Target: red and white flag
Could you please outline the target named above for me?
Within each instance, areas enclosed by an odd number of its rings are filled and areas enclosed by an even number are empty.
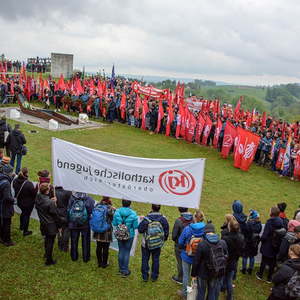
[[[294,161],[294,171],[293,176],[297,179],[299,179],[300,177],[300,150],[299,150],[296,155],[296,157]]]
[[[222,123],[220,119],[218,118],[216,126],[215,131],[213,142],[213,147],[216,148],[218,147],[218,142],[221,130],[222,130]]]
[[[208,138],[212,127],[212,122],[209,116],[207,116],[206,119],[205,125],[203,133],[203,135],[201,143],[202,145],[206,145],[207,143]]]
[[[224,136],[223,141],[221,155],[223,158],[227,158],[229,154],[231,148],[234,142],[235,138],[237,134],[236,129],[229,120],[228,122],[227,120],[224,132]]]
[[[122,93],[121,101],[120,105],[121,117],[124,121],[126,118],[125,119],[126,114],[126,97],[125,93]]]
[[[170,135],[171,127],[172,123],[174,119],[174,114],[172,106],[169,106],[168,110],[168,114],[166,128],[166,134],[164,135],[168,136]]]
[[[186,136],[186,141],[191,142],[193,141],[194,133],[195,135],[195,130],[197,122],[196,119],[192,113],[190,113],[189,118],[189,124]]]
[[[286,149],[284,148],[280,148],[276,164],[276,169],[281,169],[283,161],[284,156]]]
[[[162,103],[161,99],[159,102],[158,117],[157,122],[156,133],[159,133],[161,126],[161,120],[162,120],[164,116],[164,112],[162,104]]]
[[[148,102],[146,98],[143,101],[142,117],[142,123],[141,128],[145,130],[146,130],[146,115],[148,112],[149,111],[148,106]]]
[[[198,117],[197,125],[196,130],[195,141],[197,144],[201,144],[200,143],[201,136],[205,125],[205,120],[202,115],[203,114],[199,114]]]

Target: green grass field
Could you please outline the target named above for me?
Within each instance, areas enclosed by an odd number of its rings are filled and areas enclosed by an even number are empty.
[[[51,140],[52,136],[100,150],[127,155],[154,158],[191,158],[202,157],[206,158],[205,178],[200,206],[208,218],[213,221],[218,229],[223,222],[224,215],[231,212],[231,204],[233,200],[240,199],[244,204],[246,214],[250,208],[256,208],[260,212],[263,223],[268,217],[269,208],[280,201],[285,201],[289,204],[287,213],[291,216],[294,210],[299,204],[299,183],[292,182],[284,178],[280,178],[270,171],[253,165],[249,172],[245,173],[232,167],[232,159],[223,160],[215,149],[187,143],[182,140],[177,140],[159,135],[150,135],[146,132],[120,124],[113,124],[100,129],[57,132],[39,129],[39,134],[31,134],[27,131],[37,128],[29,125],[21,125],[28,141],[29,154],[23,159],[23,166],[27,166],[30,170],[31,180],[37,180],[37,170],[51,168]],[[141,262],[140,245],[137,249],[136,256],[131,259],[130,266],[132,273],[129,278],[122,278],[117,275],[118,268],[116,252],[110,251],[110,266],[106,269],[97,268],[94,244],[92,248],[92,260],[86,264],[81,261],[72,262],[68,254],[59,252],[55,245],[54,256],[57,261],[55,266],[45,267],[43,257],[43,240],[39,231],[38,222],[31,222],[31,228],[34,232],[32,236],[24,238],[18,230],[19,219],[16,215],[13,220],[12,236],[17,246],[7,248],[0,244],[0,299],[151,299],[179,299],[175,292],[181,287],[169,280],[176,270],[175,259],[173,255],[173,242],[169,240],[162,250],[159,280],[154,283],[150,282],[146,283],[142,282],[140,270]],[[260,300],[266,299],[270,289],[270,285],[257,281],[254,276],[239,275],[236,282],[235,295],[237,300],[255,299]],[[172,207],[162,207],[162,211],[167,217],[172,226],[178,215],[177,209]],[[146,214],[150,209],[150,205],[134,203],[133,208],[140,214]],[[114,205],[118,207],[121,201],[114,199]],[[219,299],[226,299],[222,295]]]

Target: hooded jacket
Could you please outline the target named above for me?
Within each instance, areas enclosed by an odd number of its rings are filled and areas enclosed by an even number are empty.
[[[126,225],[129,230],[130,236],[130,238],[133,238],[135,235],[135,229],[139,228],[138,227],[138,217],[135,211],[133,210],[129,207],[122,207],[116,210],[113,219],[113,223],[112,221],[113,226],[117,226],[123,223],[124,224]]]
[[[235,200],[232,205],[233,215],[236,219],[240,225],[246,222],[247,221],[247,217],[243,212],[243,206],[241,202],[239,200]]]
[[[4,142],[5,136],[5,131],[11,132],[11,128],[10,128],[9,124],[7,124],[5,120],[0,120],[0,148],[5,148],[3,147],[7,144]]]
[[[276,257],[278,250],[279,249],[274,249],[273,245],[272,244],[272,238],[274,230],[278,229],[283,228],[283,222],[281,218],[279,217],[273,217],[269,219],[268,219],[265,225],[263,233],[261,239],[261,247],[260,251],[262,255],[268,257],[268,258],[272,258]]]
[[[210,260],[210,246],[211,244],[216,245],[220,243],[223,249],[225,255],[228,256],[228,251],[226,243],[224,240],[219,240],[219,238],[217,234],[207,234],[206,236],[206,240],[200,243],[197,249],[197,251],[195,255],[192,267],[191,276],[194,277],[199,277],[204,280],[207,279],[211,278],[211,275],[207,266],[207,262],[211,261]]]
[[[172,234],[172,239],[175,243],[175,247],[178,247],[178,240],[182,232],[187,225],[191,224],[193,220],[193,216],[192,213],[188,212],[181,213],[181,216],[178,218],[176,220],[173,227]]]
[[[247,227],[247,231],[245,235],[244,233],[245,241],[245,247],[243,255],[245,257],[253,257],[257,255],[258,251],[258,246],[260,241],[260,237],[259,234],[261,233],[262,229],[262,225],[260,221],[253,219],[251,219],[246,223]]]
[[[65,226],[68,224],[67,215],[68,217],[67,211],[68,213],[68,206],[69,200],[72,194],[72,192],[67,190],[64,190],[62,187],[58,186],[56,187],[55,188],[55,193],[57,200],[57,204],[56,202],[57,208],[57,210],[61,220],[63,226]]]
[[[272,281],[274,285],[272,289],[272,295],[273,295],[279,299],[286,300],[295,300],[292,298],[290,298],[285,295],[285,287],[293,275],[296,271],[300,272],[300,258],[296,258],[298,259],[290,259],[286,261],[272,277]]]
[[[200,222],[196,223],[193,223],[185,227],[178,240],[179,248],[183,249],[181,252],[181,259],[190,264],[194,263],[193,262],[193,257],[188,255],[186,251],[186,246],[190,241],[192,237],[192,236],[199,237],[204,237],[205,235],[204,229],[206,224],[204,222]]]
[[[288,259],[288,253],[290,245],[298,243],[300,243],[300,239],[298,238],[294,232],[287,232],[285,236],[282,240],[277,258],[278,261],[283,262]]]
[[[57,212],[57,208],[53,200],[49,199],[49,195],[38,193],[36,199],[35,205],[40,221],[40,228],[42,235],[56,235],[60,226],[60,219]]]
[[[26,145],[26,140],[22,132],[19,130],[14,129],[8,136],[7,139],[6,143],[10,151],[13,153],[21,154],[22,147],[25,143]]]
[[[28,180],[28,178],[22,176],[18,176],[17,178],[13,180],[13,187],[15,192],[15,196],[17,199],[17,203],[20,208],[27,208],[34,207],[37,192],[32,182]]]
[[[14,202],[14,198],[12,197],[11,190],[11,183],[12,179],[10,176],[0,173],[0,217],[3,218],[11,218],[14,214],[14,206],[13,208]]]
[[[161,224],[163,228],[164,232],[164,240],[165,242],[168,238],[169,234],[169,225],[167,220],[165,216],[158,212],[150,212],[140,223],[138,227],[139,234],[140,233],[145,233],[148,229],[149,222],[148,222],[147,218],[152,221],[159,221]],[[142,246],[145,246],[145,242],[143,238]]]

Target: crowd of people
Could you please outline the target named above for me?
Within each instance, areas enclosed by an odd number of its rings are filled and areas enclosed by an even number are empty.
[[[38,172],[38,184],[29,180],[29,169],[24,166],[16,176],[9,157],[2,156],[0,166],[0,242],[7,247],[15,245],[11,238],[11,226],[15,203],[21,210],[19,228],[25,238],[33,233],[29,229],[31,212],[36,208],[40,223],[40,231],[44,239],[44,252],[45,266],[56,265],[56,260],[52,257],[56,237],[59,250],[70,253],[71,260],[76,262],[79,258],[78,249],[81,236],[82,260],[87,263],[91,258],[91,247],[92,237],[96,242],[97,267],[105,269],[109,266],[109,248],[114,235],[118,243],[118,265],[120,277],[130,277],[130,253],[136,232],[142,235],[141,248],[141,280],[154,282],[159,279],[160,255],[169,236],[169,220],[160,213],[161,206],[153,204],[149,213],[139,217],[131,206],[131,201],[123,199],[121,207],[115,208],[110,197],[104,196],[98,203],[90,196],[84,193],[65,190],[61,187],[52,185],[50,171],[42,170]],[[199,210],[192,212],[182,206],[178,208],[178,216],[173,225],[171,236],[174,243],[174,259],[177,265],[176,272],[170,279],[182,286],[177,294],[183,299],[187,299],[190,281],[196,291],[198,300],[210,299],[217,300],[222,292],[226,293],[226,300],[234,299],[234,288],[238,270],[238,262],[241,257],[241,275],[245,276],[253,274],[255,266],[255,258],[260,250],[262,256],[259,268],[255,275],[258,280],[263,280],[274,285],[268,300],[296,300],[300,295],[299,275],[300,269],[300,209],[296,210],[290,221],[285,213],[287,203],[279,203],[270,209],[270,216],[263,229],[259,213],[255,210],[251,209],[248,215],[244,214],[242,202],[235,200],[232,205],[232,213],[227,215],[218,235],[215,225]],[[263,276],[268,265],[267,277]],[[151,269],[148,263],[152,259]]]
[[[11,77],[7,76],[0,81],[0,102],[7,103],[8,95],[13,95],[15,103],[18,99],[18,94],[22,93],[30,101],[35,100],[43,102],[46,109],[53,105],[57,111],[63,110],[77,112],[85,112],[91,116],[110,122],[118,121],[145,130],[149,130],[150,134],[157,133],[185,140],[189,142],[213,147],[219,150],[224,158],[228,157],[229,150],[235,155],[238,138],[236,133],[227,134],[227,126],[234,130],[241,128],[260,137],[253,159],[256,164],[267,168],[277,173],[281,176],[286,176],[293,180],[300,180],[300,125],[298,121],[290,123],[256,111],[246,112],[242,109],[242,96],[235,108],[228,104],[223,104],[217,99],[209,100],[193,97],[184,98],[184,85],[178,84],[175,91],[159,90],[151,86],[142,86],[139,82],[117,77],[108,78],[98,77],[93,77],[83,80],[76,76],[67,82],[62,76],[58,81],[50,79],[34,79],[27,75],[24,68],[18,76]],[[228,150],[223,156],[223,150],[226,146]]]

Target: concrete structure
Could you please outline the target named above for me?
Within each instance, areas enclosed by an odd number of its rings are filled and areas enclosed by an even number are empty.
[[[62,73],[64,77],[65,78],[69,78],[72,76],[73,72],[73,54],[72,54],[71,54],[51,53],[51,76],[55,78],[59,78]]]

